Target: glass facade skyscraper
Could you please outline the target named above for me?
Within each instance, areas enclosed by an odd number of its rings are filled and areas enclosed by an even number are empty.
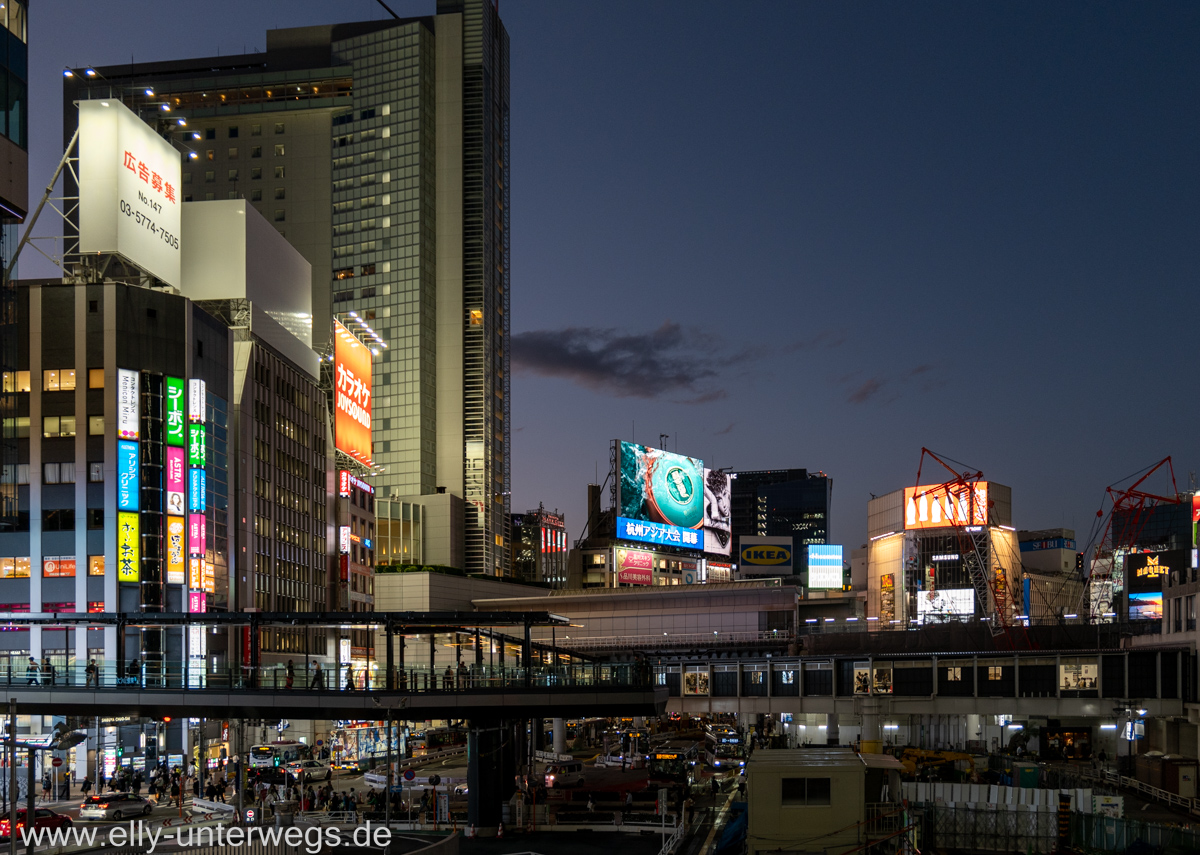
[[[64,81],[64,103],[121,92],[129,106],[171,136],[185,153],[182,188],[185,202],[244,197],[292,243],[312,265],[314,347],[320,348],[333,317],[362,320],[388,343],[374,360],[373,428],[376,496],[422,505],[424,560],[485,573],[506,574],[509,560],[509,183],[509,40],[493,0],[438,0],[437,15],[269,31],[264,53],[99,68],[101,83],[78,77]],[[74,132],[75,111],[65,108],[64,139]]]

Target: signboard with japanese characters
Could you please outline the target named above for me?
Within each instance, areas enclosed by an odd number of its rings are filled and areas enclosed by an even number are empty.
[[[185,480],[184,448],[167,446],[166,451],[166,479],[167,513],[180,515],[185,512]]]
[[[206,402],[206,382],[201,379],[190,379],[189,386],[188,418],[191,422],[200,423],[205,422]]]
[[[139,435],[139,372],[125,369],[118,369],[117,375],[117,408],[118,436],[123,439],[138,439]]]
[[[164,438],[167,445],[181,447],[185,445],[185,415],[184,382],[181,378],[165,377],[165,403]]]
[[[170,286],[180,286],[181,153],[117,99],[83,101],[79,103],[79,248],[81,253],[116,253]]]
[[[137,511],[139,507],[139,447],[137,442],[123,441],[117,441],[117,494],[118,510]]]
[[[140,548],[139,541],[139,517],[137,513],[129,512],[120,512],[118,516],[117,541],[117,556],[118,572],[117,577],[119,582],[138,582],[140,578],[139,565]]]
[[[183,517],[175,516],[168,516],[167,521],[166,535],[167,547],[166,551],[167,559],[167,583],[172,584],[183,584],[185,580],[185,550],[186,524]]]
[[[203,513],[188,514],[188,551],[190,556],[201,556],[205,555],[206,537],[206,518]]]
[[[341,451],[367,465],[372,464],[371,421],[372,355],[367,346],[338,322],[334,320],[335,422],[335,446]]]
[[[204,467],[206,462],[206,438],[204,425],[200,424],[189,425],[188,436],[188,462],[190,467]]]

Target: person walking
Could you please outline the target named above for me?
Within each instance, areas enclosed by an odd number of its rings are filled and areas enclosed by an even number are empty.
[[[40,670],[37,662],[31,655],[28,659],[26,670],[27,685],[35,686],[39,684],[39,676]]]
[[[85,687],[90,687],[94,686],[98,688],[98,669],[94,658],[88,662],[85,668]]]
[[[293,661],[289,659],[286,667],[285,688],[290,690],[294,687],[295,674]]]
[[[56,680],[56,671],[49,657],[45,655],[42,666],[43,683],[51,687],[55,686]]]
[[[346,668],[345,691],[354,691],[355,689],[353,674],[353,664],[347,663]]]
[[[86,800],[86,798],[90,792],[93,786],[92,782],[89,776],[85,775],[85,776],[81,784],[81,791]]]
[[[313,675],[310,684],[310,689],[319,690],[324,688],[324,675],[320,664],[315,658],[312,662]]]

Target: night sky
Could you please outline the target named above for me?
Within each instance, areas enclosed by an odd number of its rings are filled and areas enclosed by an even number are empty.
[[[1012,487],[1014,522],[1019,528],[1074,527],[1082,547],[1106,486],[1171,454],[1181,491],[1200,462],[1198,443],[1197,273],[1200,259],[1200,3],[1072,3],[528,2],[503,0],[500,10],[511,38],[513,510],[545,506],[565,510],[572,539],[583,532],[585,485],[608,468],[608,442],[615,437],[668,445],[717,467],[821,469],[834,478],[832,539],[852,547],[865,540],[867,499],[912,483],[925,445]],[[113,0],[100,4],[38,0],[31,16],[31,188],[43,187],[61,154],[61,68],[262,50],[266,29],[383,17],[369,0],[172,3]],[[433,13],[434,0],[390,0],[401,16]],[[49,267],[25,256],[22,276],[51,275]]]

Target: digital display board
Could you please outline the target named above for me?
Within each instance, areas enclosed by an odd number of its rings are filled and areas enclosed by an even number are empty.
[[[180,516],[167,516],[166,537],[167,579],[168,584],[183,584],[185,580],[185,558],[186,524],[184,518]]]
[[[121,103],[120,98],[79,101],[79,196],[78,207],[80,253],[116,253],[169,285],[179,287],[181,264],[181,152]]]
[[[117,458],[117,501],[119,510],[132,511],[139,511],[139,448],[137,442],[123,441],[118,441]]]
[[[117,376],[117,420],[118,436],[123,439],[138,439],[139,433],[139,372],[125,369],[118,369]]]
[[[167,513],[181,515],[185,512],[185,453],[183,448],[170,446],[166,448],[166,465],[165,469]]]
[[[139,565],[140,552],[139,535],[139,517],[137,513],[127,512],[119,512],[118,516],[117,539],[117,558],[118,572],[117,577],[119,582],[138,582],[140,578]]]
[[[946,589],[934,591],[921,591],[917,593],[918,623],[942,621],[951,618],[969,617],[974,615],[975,595],[974,589]]]
[[[647,585],[653,585],[654,561],[654,553],[648,551],[617,548],[614,551],[614,565],[617,575],[618,584]]]
[[[908,487],[904,488],[905,530],[950,527],[956,525],[985,526],[989,523],[988,504],[988,482],[971,482],[965,486],[955,484]]]
[[[810,544],[807,547],[808,587],[814,589],[841,589],[843,585],[843,549],[842,545]]]
[[[618,456],[618,538],[701,549],[703,542],[701,529],[704,521],[704,466],[700,460],[620,440]]]
[[[189,491],[189,512],[202,513],[206,511],[206,470],[199,468],[188,469]]]
[[[706,553],[730,556],[732,551],[731,506],[731,475],[716,470],[704,469],[704,520],[703,524],[704,542],[704,549]]]
[[[739,541],[739,562],[741,575],[763,575],[782,576],[791,575],[794,571],[792,537],[766,536],[740,536]]]
[[[335,444],[338,449],[365,464],[372,463],[371,421],[372,403],[372,354],[365,344],[335,320],[334,325]]]
[[[1131,591],[1127,594],[1128,602],[1128,614],[1130,620],[1161,620],[1163,616],[1163,594],[1159,592],[1137,592]]]
[[[185,445],[185,391],[183,379],[169,376],[164,378],[164,405],[165,409],[164,428],[164,440],[167,445],[181,447]]]

